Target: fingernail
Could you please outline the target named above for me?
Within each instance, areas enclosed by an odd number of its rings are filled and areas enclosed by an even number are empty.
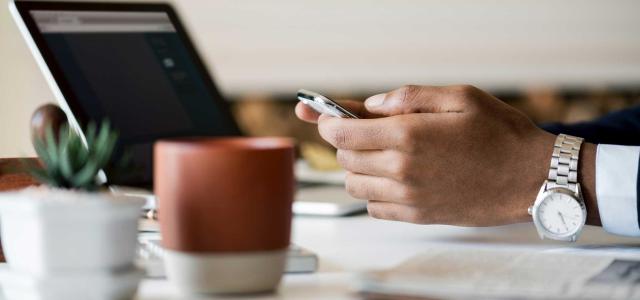
[[[374,107],[381,106],[383,103],[385,98],[385,94],[378,94],[368,98],[365,102],[365,106],[370,107]]]

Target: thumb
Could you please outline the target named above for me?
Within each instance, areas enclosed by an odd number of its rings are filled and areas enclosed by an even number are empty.
[[[388,116],[403,114],[420,113],[432,113],[461,112],[464,107],[464,102],[465,96],[457,92],[457,89],[449,87],[419,86],[410,85],[385,93],[379,94],[372,96],[365,101],[365,107],[372,113]]]

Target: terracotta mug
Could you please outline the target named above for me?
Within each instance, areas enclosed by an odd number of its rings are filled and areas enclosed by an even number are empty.
[[[161,140],[154,145],[154,187],[158,202],[159,221],[165,255],[165,266],[168,277],[180,290],[191,293],[249,293],[271,291],[277,287],[284,271],[290,238],[291,212],[295,183],[293,167],[294,163],[294,142],[285,138],[205,138],[193,139]]]

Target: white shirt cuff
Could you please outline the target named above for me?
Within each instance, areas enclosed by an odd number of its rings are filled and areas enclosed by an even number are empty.
[[[619,235],[636,236],[640,236],[640,230],[638,218],[638,166],[640,158],[640,147],[634,146],[625,146],[601,144],[597,146],[596,169],[596,193],[599,212],[603,228],[608,232]]]

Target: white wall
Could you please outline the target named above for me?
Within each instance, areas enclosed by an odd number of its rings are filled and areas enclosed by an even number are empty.
[[[248,5],[238,5],[231,1],[208,1],[198,10],[188,8],[199,1],[181,1],[194,32],[214,62],[223,86],[233,92],[247,89],[288,92],[302,86],[323,90],[342,91],[388,89],[408,82],[423,83],[471,82],[488,88],[530,84],[574,85],[620,83],[635,84],[640,81],[640,1],[556,0],[471,0],[427,1],[395,0],[255,1]]]
[[[45,82],[12,20],[9,14],[7,6],[4,2],[0,6],[0,158],[9,157],[31,155],[33,151],[30,146],[28,125],[31,113],[40,104],[53,101],[52,97]]]
[[[467,82],[487,88],[497,88],[531,85],[639,85],[640,78],[640,0],[600,0],[453,0],[447,1],[425,0],[349,0],[281,1],[195,0],[177,0],[177,5],[212,69],[219,85],[226,93],[262,92],[291,93],[301,86],[327,92],[373,92],[392,88],[405,83],[441,84]],[[28,140],[28,119],[32,110],[41,103],[52,101],[52,97],[8,14],[6,4],[0,6],[0,158],[31,153]]]

